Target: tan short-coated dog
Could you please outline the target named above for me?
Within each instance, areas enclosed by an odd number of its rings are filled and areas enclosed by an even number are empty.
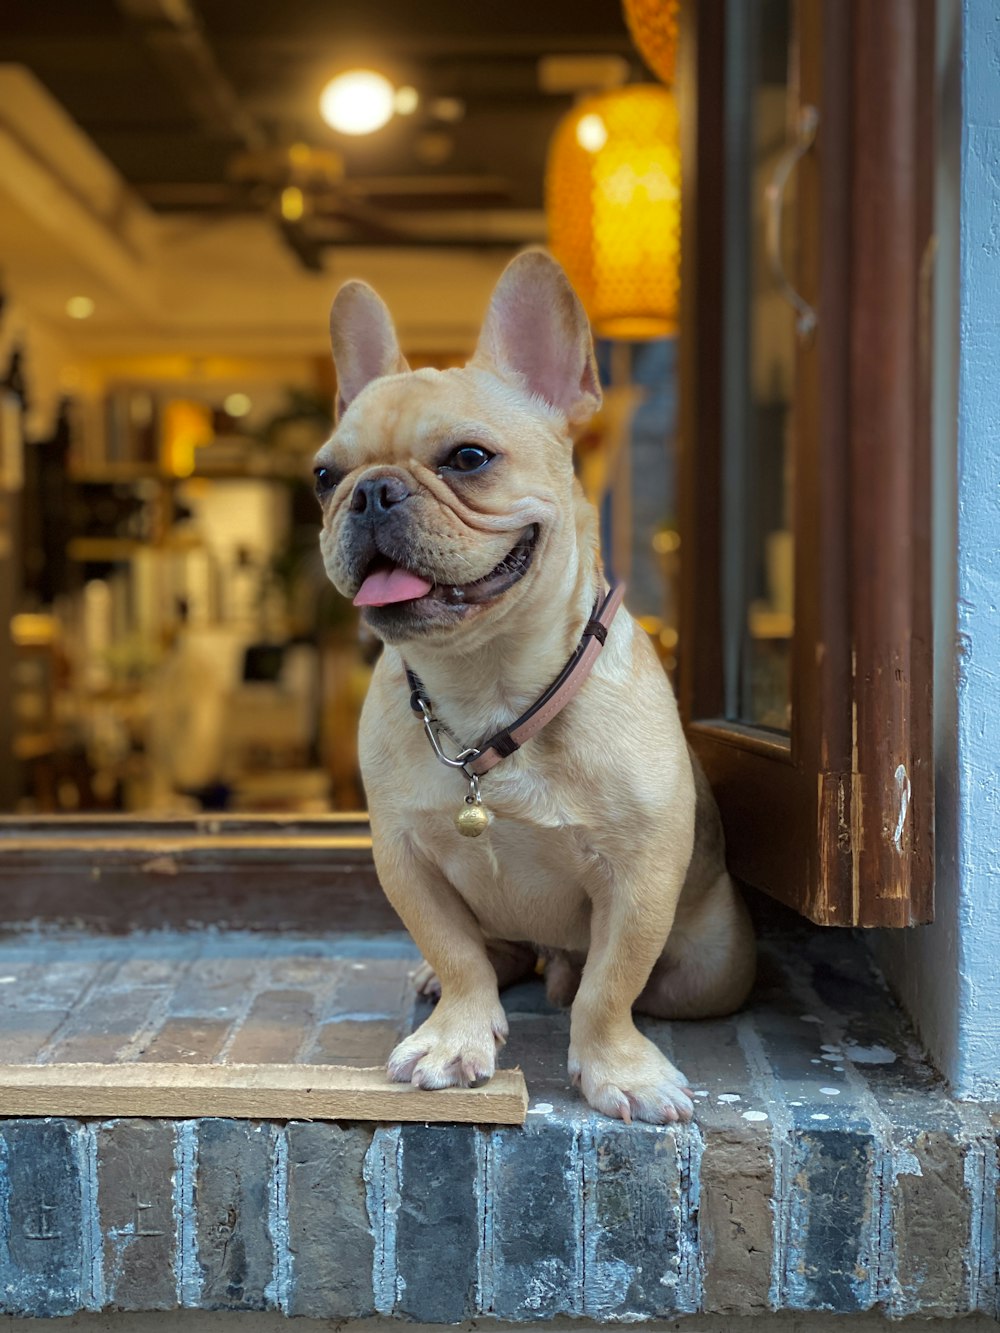
[[[563,669],[606,587],[599,558],[596,516],[574,477],[571,432],[599,408],[600,392],[587,319],[560,266],[540,251],[513,259],[497,284],[474,357],[464,369],[409,371],[384,303],[362,282],[341,287],[330,316],[338,383],[338,425],[316,458],[317,487],[323,508],[322,551],[328,576],[385,643],[362,715],[360,748],[377,871],[386,893],[425,957],[421,987],[441,997],[429,1019],[395,1048],[387,1064],[392,1078],[432,1089],[487,1079],[508,1029],[498,989],[530,972],[543,954],[549,995],[572,1008],[568,1071],[591,1105],[609,1116],[658,1122],[690,1118],[693,1108],[685,1078],[634,1025],[633,1011],[683,1020],[729,1013],[743,1002],[753,980],[755,951],[748,915],[726,870],[721,827],[710,789],[685,745],[674,697],[646,635],[623,609],[616,615],[594,668],[575,698],[538,734],[482,778],[482,799],[492,818],[481,838],[461,837],[453,822],[470,786],[463,774],[439,763],[413,710],[404,663],[415,673],[455,743],[473,748],[525,711]]]

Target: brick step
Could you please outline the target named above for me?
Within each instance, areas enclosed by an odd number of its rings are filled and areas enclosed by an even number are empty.
[[[895,1317],[997,1312],[997,1108],[954,1102],[925,1060],[857,938],[841,932],[800,932],[764,939],[760,981],[747,1011],[731,1019],[641,1026],[684,1070],[699,1096],[697,1123],[690,1127],[625,1126],[590,1113],[565,1078],[567,1015],[549,1009],[538,981],[504,993],[512,1032],[502,1063],[524,1068],[531,1100],[524,1128],[270,1121],[0,1118],[0,1305],[11,1315],[67,1315],[82,1310],[236,1309],[352,1320],[378,1314],[451,1324],[481,1315],[516,1321],[572,1316],[603,1320],[669,1318],[682,1313],[885,1309]],[[412,946],[392,937],[295,940],[282,936],[158,932],[119,939],[67,935],[0,941],[0,1053],[24,1016],[62,1005],[63,1019],[33,1057],[49,1063],[88,1041],[103,1042],[111,1058],[140,1060],[174,1017],[226,1027],[200,1052],[172,1034],[197,1061],[225,1060],[239,1038],[288,1059],[290,1031],[300,1060],[324,1059],[320,1031],[339,1021],[381,1024],[394,1035],[421,1019],[401,981],[413,961]],[[294,1002],[262,1000],[282,988],[298,991]]]

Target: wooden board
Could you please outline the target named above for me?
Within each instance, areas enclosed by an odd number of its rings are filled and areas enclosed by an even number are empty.
[[[488,1083],[478,1088],[452,1088],[432,1092],[388,1081],[384,1069],[310,1065],[69,1064],[0,1066],[0,1118],[18,1115],[187,1118],[228,1117],[241,1119],[403,1121],[523,1124],[528,1104],[527,1088],[520,1069],[498,1071]]]

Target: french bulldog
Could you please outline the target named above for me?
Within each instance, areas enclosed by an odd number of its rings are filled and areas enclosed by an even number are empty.
[[[390,1078],[429,1089],[478,1084],[491,1076],[508,1028],[498,989],[533,971],[543,955],[549,996],[571,1008],[568,1072],[591,1106],[611,1117],[659,1123],[690,1119],[694,1107],[684,1075],[634,1025],[633,1010],[663,1018],[689,1019],[727,1014],[741,1005],[754,979],[755,945],[747,912],[726,869],[721,825],[709,786],[686,745],[673,693],[646,634],[623,609],[612,622],[594,668],[575,696],[540,732],[481,779],[487,828],[478,839],[459,836],[454,819],[470,788],[464,773],[440,763],[412,706],[410,668],[456,748],[474,748],[527,710],[568,662],[605,591],[595,514],[574,476],[572,435],[600,406],[601,394],[587,318],[561,267],[543,251],[527,251],[510,262],[494,291],[474,356],[464,368],[410,370],[401,353],[389,311],[370,286],[348,281],[332,303],[331,336],[338,381],[337,427],[314,461],[325,572],[384,643],[361,717],[359,751],[370,814],[375,864],[382,886],[426,960],[421,986],[440,997],[428,1020],[396,1046],[387,1062]]]

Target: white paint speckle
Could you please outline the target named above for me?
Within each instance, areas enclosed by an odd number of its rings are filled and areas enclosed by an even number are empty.
[[[0,985],[4,985],[11,984],[16,982],[16,976],[5,975],[5,976],[0,977]]]
[[[876,1044],[866,1047],[847,1042],[844,1052],[845,1057],[853,1063],[860,1064],[894,1064],[898,1057],[896,1052],[885,1046]]]
[[[920,1161],[912,1151],[904,1147],[898,1149],[894,1155],[893,1166],[893,1176],[894,1182],[901,1175],[906,1175],[922,1177],[923,1173]]]
[[[551,1114],[554,1109],[552,1104],[545,1102],[540,1102],[528,1109],[528,1114],[541,1115]]]
[[[742,1119],[753,1122],[762,1122],[768,1120],[768,1114],[761,1111],[749,1110],[743,1113]]]
[[[724,1103],[735,1103],[740,1101],[742,1097],[738,1094],[730,1093],[719,1094],[717,1101]]]
[[[842,1054],[838,1053],[836,1054],[825,1054],[820,1058],[827,1062],[834,1063],[842,1058]]]
[[[834,1072],[844,1072],[844,1066],[840,1065],[834,1065],[833,1068]]]
[[[794,1100],[789,1103],[790,1106],[796,1107],[800,1107],[804,1104],[798,1100]]]
[[[810,1118],[814,1121],[828,1121],[830,1118],[828,1114],[824,1113],[813,1113]]]
[[[813,1014],[804,1014],[800,1016],[800,1021],[817,1025],[821,1025],[821,1019]]]
[[[829,1044],[821,1044],[820,1048],[822,1052],[834,1054],[839,1056],[841,1048],[837,1045]]]
[[[818,1090],[823,1094],[829,1096],[839,1096],[841,1093],[841,1089],[836,1087],[822,1087]]]
[[[816,1065],[822,1064],[820,1058],[812,1058],[810,1061],[811,1064]]]
[[[709,1094],[708,1090],[704,1089],[703,1089],[693,1091],[693,1096],[700,1098],[707,1097]]]
[[[904,765],[900,763],[895,772],[895,779],[899,796],[899,810],[896,827],[893,834],[893,844],[898,854],[903,854],[902,837],[911,794],[911,784]]]
[[[351,970],[360,971],[366,970],[366,964],[356,962],[351,965]],[[412,976],[416,974],[415,973],[408,974]]]

